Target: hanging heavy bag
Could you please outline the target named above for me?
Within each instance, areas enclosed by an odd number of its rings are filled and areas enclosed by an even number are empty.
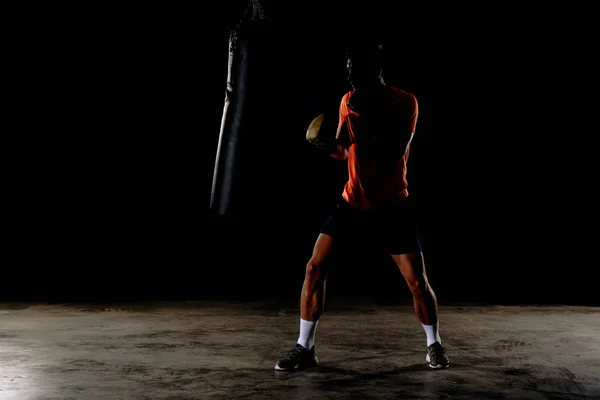
[[[230,33],[228,69],[225,99],[214,170],[210,204],[210,210],[213,215],[235,218],[242,218],[260,213],[264,201],[258,193],[265,184],[269,170],[269,160],[268,147],[264,144],[270,132],[269,124],[271,108],[268,102],[278,101],[269,96],[275,83],[270,76],[270,67],[275,64],[271,58],[275,58],[270,45],[270,30],[269,21],[259,1],[250,1],[240,22]]]

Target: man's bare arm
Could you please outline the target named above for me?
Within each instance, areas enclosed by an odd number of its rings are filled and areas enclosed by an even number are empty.
[[[336,147],[334,151],[330,155],[334,158],[342,161],[347,159],[348,155],[348,149],[350,145],[350,140],[348,128],[346,120],[338,127],[336,134]]]

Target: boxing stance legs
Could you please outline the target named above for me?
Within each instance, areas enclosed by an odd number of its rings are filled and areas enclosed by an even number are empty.
[[[331,254],[335,239],[331,236],[321,233],[318,237],[314,247],[312,255],[306,266],[305,278],[302,288],[300,302],[301,324],[298,343],[309,349],[313,346],[317,323],[324,310],[326,286],[326,280],[331,264],[327,259]],[[441,342],[438,330],[438,306],[435,294],[427,279],[423,255],[420,251],[419,253],[390,255],[398,267],[412,294],[414,309],[419,320],[423,325],[427,335],[427,342],[428,346],[436,341]]]

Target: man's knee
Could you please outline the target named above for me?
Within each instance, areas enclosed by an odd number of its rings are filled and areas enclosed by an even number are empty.
[[[324,279],[326,273],[323,267],[323,263],[313,257],[307,262],[305,273],[306,277],[309,281],[316,282],[320,280]]]
[[[413,294],[426,293],[429,289],[429,285],[426,276],[423,274],[415,274],[405,278],[408,285],[410,289]]]

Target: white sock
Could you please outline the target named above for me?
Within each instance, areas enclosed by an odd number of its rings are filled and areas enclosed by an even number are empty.
[[[297,343],[307,349],[311,349],[315,344],[315,337],[318,321],[307,321],[300,318],[300,330],[299,337]]]
[[[441,339],[439,333],[439,322],[436,322],[436,323],[432,325],[428,325],[422,324],[426,334],[427,338],[427,346],[429,346],[434,343],[437,342],[441,343]]]

